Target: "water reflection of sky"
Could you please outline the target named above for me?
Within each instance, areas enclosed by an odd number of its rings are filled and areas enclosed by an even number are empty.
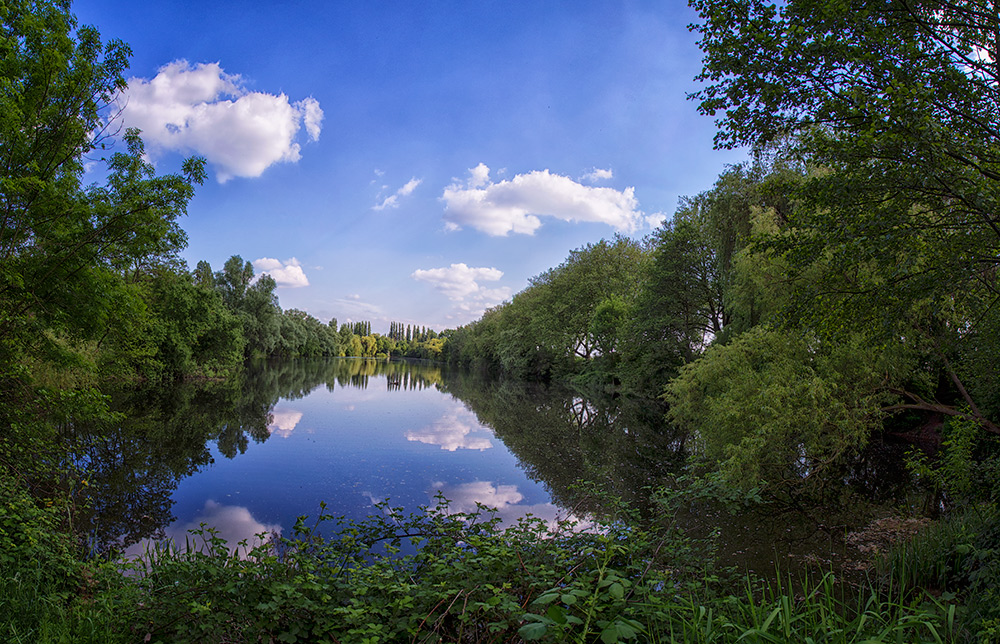
[[[164,530],[164,536],[178,548],[200,550],[206,549],[208,538],[217,537],[226,540],[230,552],[237,550],[242,554],[263,542],[268,542],[281,534],[281,525],[260,523],[246,507],[221,504],[209,499],[200,511],[188,521],[178,520]],[[143,539],[126,550],[126,556],[143,556],[153,544],[151,539]],[[195,536],[191,531],[200,530],[202,525],[209,526],[214,530],[214,534],[205,533]],[[241,542],[246,544],[240,547]]]
[[[176,521],[166,532],[174,539],[202,521],[219,524],[221,536],[245,538],[261,525],[269,531],[289,530],[299,515],[317,515],[321,500],[327,503],[327,512],[359,520],[373,511],[373,501],[389,499],[392,505],[414,510],[423,505],[434,505],[434,495],[439,491],[452,500],[452,511],[473,511],[477,502],[498,508],[500,517],[509,521],[528,513],[552,521],[558,513],[541,484],[527,478],[515,458],[461,402],[433,388],[388,390],[384,376],[372,376],[364,389],[349,386],[319,387],[303,398],[281,401],[272,409],[268,441],[251,444],[245,453],[228,460],[213,448],[214,463],[180,483],[174,495]]]

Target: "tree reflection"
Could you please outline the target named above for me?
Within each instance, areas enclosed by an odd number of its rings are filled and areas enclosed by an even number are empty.
[[[470,372],[453,372],[442,384],[441,389],[463,401],[517,457],[528,476],[544,484],[555,502],[563,507],[601,514],[599,503],[578,487],[582,481],[593,481],[609,494],[642,507],[648,496],[648,488],[677,473],[686,460],[683,438],[673,433],[663,420],[664,409],[655,401],[638,401],[607,396],[586,398],[570,389],[506,379],[496,379]]]
[[[81,516],[95,551],[122,549],[144,538],[161,537],[173,519],[171,498],[180,480],[212,462],[212,444],[224,458],[237,458],[254,442],[265,442],[273,433],[287,437],[302,416],[292,406],[276,404],[303,398],[319,387],[365,389],[383,377],[388,394],[435,388],[460,400],[516,457],[529,477],[544,484],[554,503],[576,514],[605,515],[600,501],[577,486],[584,481],[594,482],[606,494],[646,511],[650,488],[674,479],[688,461],[687,439],[664,423],[664,408],[659,402],[603,395],[585,396],[572,389],[491,377],[485,374],[431,365],[359,359],[316,359],[252,363],[239,376],[223,381],[202,381],[111,392],[114,408],[125,420],[100,426],[73,427],[74,463],[86,473],[86,512]],[[899,462],[880,453],[889,446],[878,442],[841,471],[829,484],[831,490],[862,490],[892,497],[907,480],[905,472],[886,471],[886,464]],[[446,451],[492,449],[495,440],[475,433],[472,419],[459,414],[410,431],[406,439],[439,446]]]
[[[418,390],[439,384],[442,376],[440,367],[361,359],[319,359],[311,360],[262,361],[250,365],[238,376],[222,381],[198,381],[109,391],[112,410],[121,414],[122,422],[74,426],[66,439],[75,445],[72,455],[73,464],[86,474],[87,487],[81,492],[84,510],[80,517],[94,553],[121,550],[146,538],[162,538],[164,528],[173,521],[171,496],[180,481],[212,462],[212,442],[223,457],[234,458],[246,451],[251,442],[265,442],[282,419],[275,419],[274,408],[279,401],[301,399],[321,385],[332,391],[338,386],[365,389],[373,376],[386,376],[389,391]]]

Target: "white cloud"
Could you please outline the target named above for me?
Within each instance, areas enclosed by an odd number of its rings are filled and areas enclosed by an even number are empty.
[[[667,214],[662,212],[659,212],[646,216],[645,219],[647,226],[651,229],[656,229],[660,227],[668,218]]]
[[[567,177],[544,170],[515,175],[512,179],[493,183],[489,178],[489,168],[481,163],[477,167],[469,170],[470,178],[465,186],[457,181],[445,189],[442,198],[446,204],[444,217],[450,230],[471,226],[491,235],[505,236],[511,233],[533,234],[542,224],[540,217],[548,216],[565,221],[606,223],[620,230],[630,231],[636,228],[643,215],[631,187],[619,192],[611,188],[585,186]]]
[[[406,435],[407,441],[415,441],[427,444],[440,446],[444,450],[453,452],[459,449],[477,450],[482,451],[494,447],[488,437],[468,435],[474,432],[489,432],[489,430],[478,423],[473,415],[465,409],[451,411],[430,426],[417,431],[408,431]]]
[[[389,208],[394,208],[398,207],[400,198],[410,195],[422,182],[422,179],[418,179],[414,177],[400,188],[393,194],[384,198],[382,202],[374,206],[373,209],[379,211]]]
[[[613,178],[613,173],[611,169],[601,169],[595,168],[581,176],[581,180],[593,183],[605,180],[609,180]]]
[[[522,504],[524,496],[515,485],[498,485],[488,481],[476,481],[459,484],[447,484],[437,481],[432,483],[427,493],[433,504],[436,495],[440,493],[451,502],[446,510],[449,514],[478,512],[478,503],[495,510],[504,525],[512,525],[521,518],[530,515],[543,519],[551,531],[556,528],[561,518],[579,522],[577,529],[591,529],[594,523],[583,521],[571,513],[567,513],[551,502],[532,504]]]
[[[347,295],[348,299],[357,301],[362,299],[361,298],[360,294],[351,294]]]
[[[469,170],[470,176],[468,183],[468,188],[481,188],[485,186],[489,183],[489,175],[490,169],[485,164],[481,162],[476,167]]]
[[[308,286],[309,282],[298,260],[294,257],[282,262],[276,259],[264,257],[253,261],[253,265],[259,275],[268,274],[274,279],[278,287],[295,288]]]
[[[454,301],[461,301],[471,296],[478,296],[485,297],[487,293],[496,293],[479,285],[478,281],[497,281],[503,276],[503,272],[495,268],[481,268],[469,267],[463,262],[446,267],[429,269],[419,269],[410,274],[413,279],[430,283],[438,290]]]
[[[476,481],[460,484],[446,484],[439,481],[432,483],[430,493],[435,494],[439,492],[452,502],[449,508],[454,513],[474,512],[479,504],[500,509],[520,503],[525,498],[515,485],[496,485],[488,481]]]
[[[150,154],[168,150],[201,155],[215,168],[218,181],[225,182],[234,177],[257,177],[273,164],[281,162],[296,162],[301,158],[300,145],[295,140],[303,125],[309,140],[316,141],[320,136],[323,113],[318,101],[311,97],[292,103],[286,95],[249,91],[243,86],[241,76],[226,74],[219,63],[192,64],[179,59],[161,68],[153,79],[131,78],[119,102],[124,127],[139,127]]]

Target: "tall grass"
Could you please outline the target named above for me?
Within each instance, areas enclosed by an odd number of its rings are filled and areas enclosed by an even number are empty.
[[[1000,510],[993,504],[975,504],[960,510],[928,527],[909,541],[894,546],[880,565],[880,575],[889,583],[912,595],[931,591],[948,600],[956,599],[964,606],[963,623],[964,637],[977,642],[1000,642],[1000,532]]]
[[[8,571],[0,571],[0,641],[10,644],[110,644],[129,642],[127,626],[122,623],[114,610],[108,605],[78,598],[68,598],[64,594],[52,593],[50,581],[39,571],[33,573],[22,570],[12,574]]]
[[[846,591],[836,583],[833,574],[827,574],[817,582],[803,584],[803,595],[797,595],[779,581],[757,586],[748,578],[743,594],[703,599],[694,593],[677,597],[674,601],[664,604],[653,601],[650,605],[654,619],[649,625],[649,641],[691,644],[806,642],[837,644],[872,644],[884,642],[954,642],[957,636],[955,607],[936,601],[920,605],[887,596],[874,587],[865,588],[861,594]]]

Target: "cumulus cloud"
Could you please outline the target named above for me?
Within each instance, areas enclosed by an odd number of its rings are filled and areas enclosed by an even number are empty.
[[[148,151],[152,154],[167,150],[202,155],[214,167],[219,183],[235,177],[258,177],[274,163],[297,162],[301,157],[301,148],[296,139],[303,126],[309,140],[318,141],[322,126],[323,112],[318,101],[311,97],[293,103],[286,95],[249,91],[244,87],[240,76],[227,74],[218,63],[191,64],[180,59],[160,68],[153,79],[129,78],[127,89],[118,101],[124,126],[141,128]]]
[[[460,301],[472,296],[485,296],[491,291],[480,285],[477,281],[497,281],[503,276],[503,272],[495,268],[481,268],[469,267],[463,262],[446,267],[429,269],[419,269],[410,274],[413,279],[430,283],[438,290],[454,301]]]
[[[647,226],[651,229],[655,229],[660,227],[668,218],[667,214],[662,212],[659,212],[646,216],[645,219]]]
[[[470,177],[468,181],[468,188],[481,188],[489,184],[489,176],[490,170],[488,166],[481,162],[476,167],[469,170]]]
[[[482,451],[493,447],[492,442],[486,436],[469,436],[474,432],[489,432],[489,430],[478,423],[472,414],[463,409],[451,411],[428,427],[415,431],[408,431],[406,435],[407,441],[415,441],[427,444],[440,446],[442,450],[454,452],[459,449],[477,450]]]
[[[542,224],[540,217],[546,216],[569,222],[596,222],[608,224],[619,230],[630,231],[637,227],[643,215],[631,187],[619,192],[611,188],[585,186],[568,177],[551,173],[545,170],[516,175],[511,179],[493,183],[489,177],[489,168],[482,163],[468,171],[470,176],[465,185],[457,181],[445,189],[442,198],[446,205],[444,218],[449,229],[458,229],[464,226],[470,226],[494,236],[505,236],[511,233],[533,234]]]
[[[422,179],[418,179],[414,177],[400,188],[396,192],[389,196],[384,198],[380,203],[373,206],[373,209],[379,211],[389,208],[397,208],[399,204],[399,199],[409,195],[422,183]]]
[[[291,288],[296,288],[308,286],[309,282],[298,260],[294,257],[283,262],[277,259],[264,257],[253,261],[253,265],[259,275],[268,274],[274,279],[278,287]]]
[[[601,169],[595,168],[581,176],[581,180],[593,183],[605,180],[609,180],[613,178],[613,173],[611,169]]]

